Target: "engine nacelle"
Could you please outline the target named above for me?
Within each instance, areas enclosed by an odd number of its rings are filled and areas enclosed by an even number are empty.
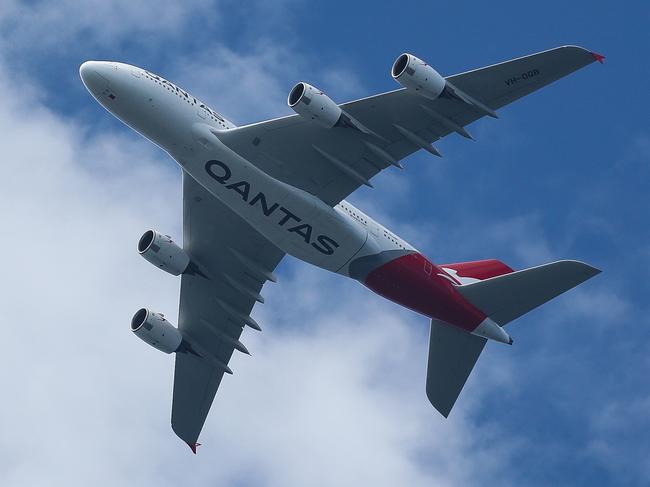
[[[309,84],[302,82],[298,82],[292,89],[289,94],[287,102],[289,106],[297,113],[302,116],[313,121],[326,128],[331,128],[339,122],[342,114],[341,108],[330,98],[325,93]]]
[[[163,235],[153,230],[148,230],[143,234],[138,243],[138,251],[146,260],[165,271],[174,275],[179,275],[186,271],[190,263],[190,259],[186,252],[175,243],[169,236]]]
[[[446,80],[434,69],[423,61],[411,54],[405,53],[396,58],[391,70],[391,74],[394,79],[404,87],[430,99],[436,99],[442,94],[446,86]]]
[[[144,308],[136,312],[131,321],[131,329],[136,336],[155,348],[165,353],[169,354],[178,350],[183,340],[179,330],[166,320],[162,314],[156,313]]]

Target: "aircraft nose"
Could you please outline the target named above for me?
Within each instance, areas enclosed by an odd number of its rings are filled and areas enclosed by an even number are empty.
[[[106,62],[98,61],[86,61],[80,66],[79,71],[81,79],[88,90],[93,94],[97,94],[103,91],[108,86],[109,80],[108,75],[110,68]]]

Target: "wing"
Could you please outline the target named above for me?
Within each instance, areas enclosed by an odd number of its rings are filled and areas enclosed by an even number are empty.
[[[183,352],[176,355],[171,426],[176,434],[194,449],[196,442],[224,373],[232,373],[227,365],[234,350],[249,353],[239,340],[245,325],[260,329],[249,315],[256,301],[264,301],[259,294],[265,280],[275,280],[272,272],[285,254],[262,236],[243,220],[220,202],[188,175],[183,173],[184,248],[191,258],[191,270],[182,275],[179,314],[179,329],[188,345]]]
[[[470,137],[464,127],[486,115],[496,116],[493,111],[603,57],[577,46],[565,46],[448,77],[447,81],[460,90],[457,97],[442,97],[432,101],[403,88],[341,105],[342,109],[369,130],[370,134],[351,128],[322,128],[298,115],[294,115],[241,127],[219,133],[219,138],[236,152],[275,178],[310,192],[330,204],[335,205],[363,184],[370,185],[369,180],[379,172],[421,148],[437,153],[429,144],[453,132]]]

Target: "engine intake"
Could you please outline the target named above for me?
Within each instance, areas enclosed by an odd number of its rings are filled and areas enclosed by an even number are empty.
[[[437,99],[443,92],[447,84],[445,78],[440,75],[436,70],[423,61],[409,53],[403,53],[395,61],[392,67],[391,72],[392,77],[400,84],[406,88],[415,92],[420,95],[430,99]]]
[[[169,354],[178,350],[183,340],[181,335],[177,328],[167,321],[162,314],[155,313],[145,308],[142,308],[136,312],[131,321],[131,329],[135,335],[153,347],[165,353]]]
[[[173,275],[179,275],[183,273],[187,270],[190,263],[190,259],[186,252],[175,243],[169,236],[160,234],[154,230],[148,230],[143,234],[138,243],[138,251],[146,260],[165,271]]]
[[[290,92],[287,100],[288,106],[301,116],[313,121],[326,128],[331,128],[337,124],[341,118],[342,112],[341,108],[330,98],[322,91],[309,84],[303,82],[299,82],[294,86]]]

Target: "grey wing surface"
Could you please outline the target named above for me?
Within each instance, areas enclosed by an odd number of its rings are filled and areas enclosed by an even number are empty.
[[[176,356],[171,424],[175,433],[193,448],[196,443],[224,373],[232,373],[227,365],[235,349],[248,354],[240,339],[244,326],[260,329],[250,315],[256,301],[263,301],[259,293],[265,281],[275,279],[272,272],[285,254],[263,237],[247,223],[220,202],[190,176],[183,172],[183,232],[184,248],[191,258],[191,270],[182,275],[179,314],[179,329],[187,345]]]
[[[312,193],[331,205],[335,205],[382,170],[411,154],[433,142],[453,132],[470,137],[464,127],[486,115],[494,115],[493,111],[543,87],[597,60],[598,56],[588,50],[575,46],[564,46],[445,78],[460,91],[458,96],[429,100],[406,89],[400,89],[340,105],[343,110],[373,133],[366,133],[347,127],[323,128],[297,115],[289,116],[224,131],[218,135],[223,142],[246,159],[277,179]]]

